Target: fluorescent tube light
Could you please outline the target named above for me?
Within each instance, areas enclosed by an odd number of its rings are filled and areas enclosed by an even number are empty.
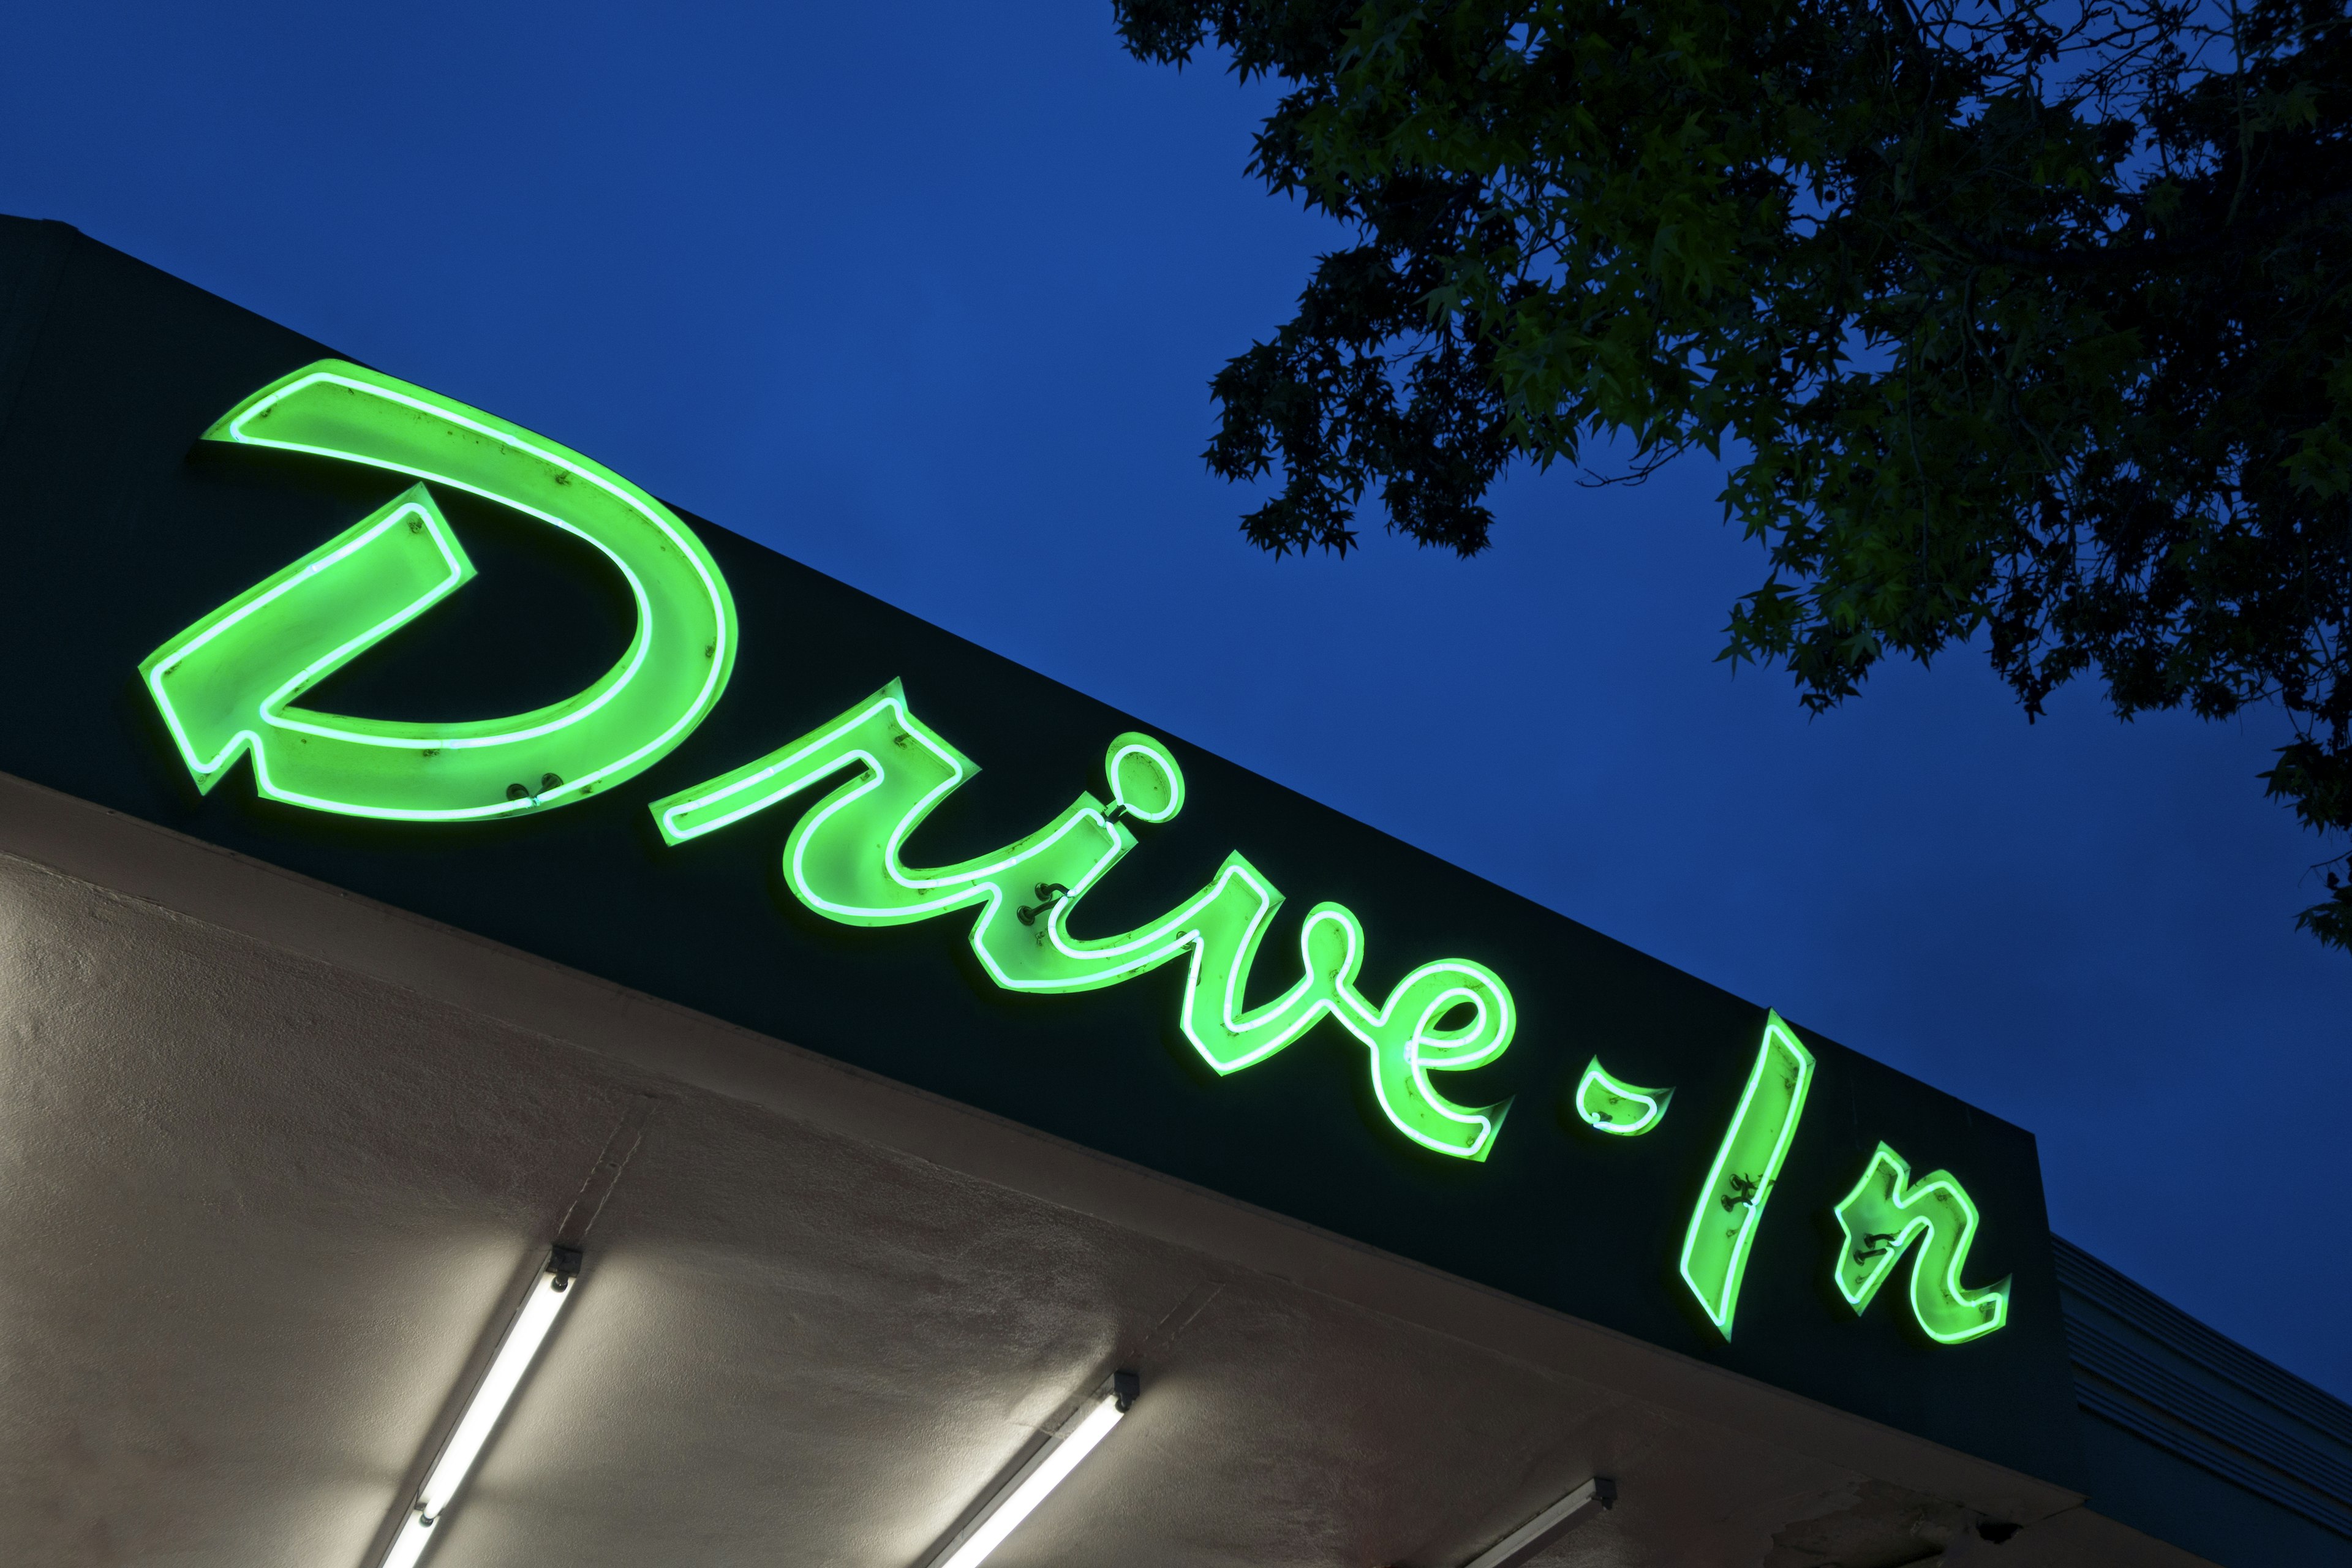
[[[1615,1481],[1608,1478],[1593,1478],[1563,1497],[1467,1564],[1465,1568],[1509,1568],[1530,1558],[1569,1531],[1614,1506],[1618,1496]]]
[[[1139,1392],[1139,1383],[1134,1373],[1117,1373],[1109,1386],[1082,1404],[1001,1486],[990,1501],[929,1563],[927,1568],[977,1568],[1016,1527],[1050,1494],[1121,1419]]]
[[[381,1563],[381,1568],[414,1568],[434,1538],[450,1503],[467,1478],[565,1305],[574,1294],[583,1255],[576,1248],[554,1247],[516,1316],[510,1321],[487,1370],[433,1466]]]

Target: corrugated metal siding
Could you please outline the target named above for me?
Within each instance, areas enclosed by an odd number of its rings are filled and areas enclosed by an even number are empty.
[[[2352,1407],[2213,1331],[2072,1244],[2052,1237],[2078,1405],[2219,1477],[2352,1539]]]

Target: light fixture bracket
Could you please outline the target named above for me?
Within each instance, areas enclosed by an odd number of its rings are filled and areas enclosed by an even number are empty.
[[[579,1247],[557,1244],[551,1247],[546,1270],[554,1276],[553,1289],[559,1291],[568,1289],[570,1283],[579,1276],[583,1263],[583,1251]]]

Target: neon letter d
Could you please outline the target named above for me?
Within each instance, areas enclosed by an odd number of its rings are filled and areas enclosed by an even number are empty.
[[[307,809],[404,821],[454,822],[504,816],[571,803],[641,773],[681,742],[716,704],[730,675],[738,638],[731,596],[714,561],[680,519],[643,490],[593,461],[495,416],[355,364],[327,359],[288,375],[244,400],[205,433],[205,439],[273,447],[366,465],[484,497],[593,544],[625,578],[635,607],[635,631],[621,659],[581,693],[544,709],[503,719],[445,723],[374,721],[298,708],[302,694],[463,585],[475,569],[422,482],[333,539],[198,620],[142,663],[141,674],[200,791],[207,793],[247,750],[260,795]]]

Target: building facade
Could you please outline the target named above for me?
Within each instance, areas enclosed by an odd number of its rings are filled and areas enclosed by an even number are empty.
[[[648,495],[589,456],[280,328],[53,224],[0,219],[0,513],[10,577],[0,812],[0,1542],[12,1563],[688,1563],[1299,1565],[2352,1563],[2352,1413],[2050,1235],[2031,1134]]]

